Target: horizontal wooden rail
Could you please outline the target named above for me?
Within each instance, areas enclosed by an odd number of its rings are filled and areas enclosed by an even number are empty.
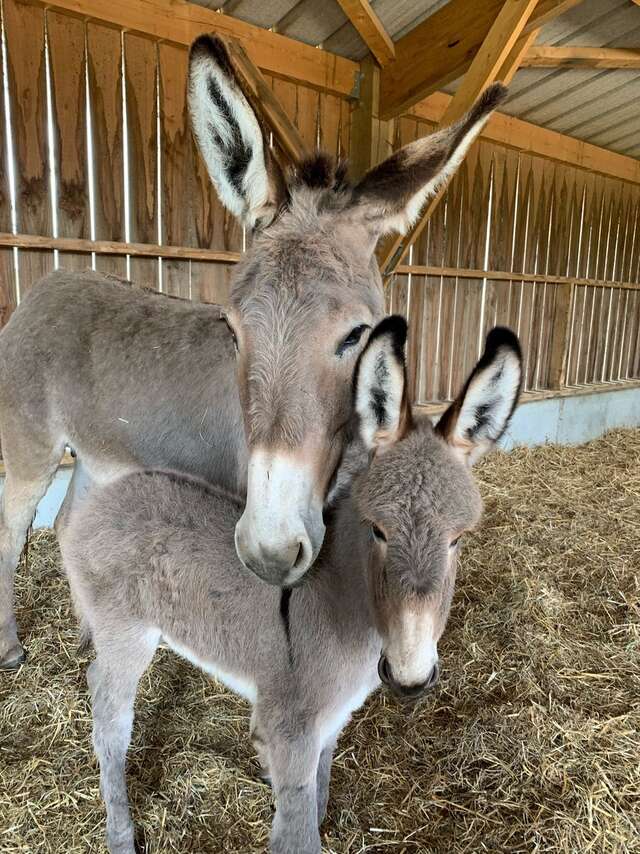
[[[401,265],[396,269],[396,274],[405,274],[457,278],[482,279],[531,283],[540,283],[556,285],[567,284],[595,287],[603,287],[630,290],[640,290],[640,283],[598,280],[594,279],[536,274],[529,273],[488,270],[420,265]]]
[[[181,0],[66,0],[26,0],[30,3],[71,13],[86,19],[92,19],[111,24],[124,30],[140,33],[162,40],[188,46],[199,34],[212,31],[239,39],[254,63],[263,71],[280,77],[296,80],[311,87],[343,96],[350,96],[354,92],[359,72],[359,64],[353,61],[290,38],[250,24],[236,18]]]
[[[241,258],[241,253],[222,250],[214,250],[194,247],[174,246],[155,244],[119,242],[115,241],[91,240],[72,238],[55,238],[24,234],[0,233],[0,247],[14,247],[33,250],[57,250],[61,252],[86,253],[94,253],[102,255],[128,255],[136,257],[155,257],[201,261],[216,263],[235,263]]]

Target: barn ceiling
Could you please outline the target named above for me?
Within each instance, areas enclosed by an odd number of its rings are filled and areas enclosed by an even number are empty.
[[[519,70],[510,86],[511,94],[502,111],[534,123],[636,158],[640,158],[640,71],[627,69],[524,68]],[[262,27],[275,29],[279,33],[353,59],[360,59],[368,53],[366,46],[335,0],[192,0],[199,5],[214,9]],[[543,28],[536,43],[557,46],[572,46],[640,48],[640,7],[631,0],[584,0]],[[446,4],[447,0],[372,0],[371,4],[390,36],[396,40]],[[454,92],[457,85],[455,81],[445,91]]]

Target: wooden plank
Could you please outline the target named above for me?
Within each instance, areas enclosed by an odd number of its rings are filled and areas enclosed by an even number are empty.
[[[482,139],[486,139],[529,153],[546,157],[552,160],[640,184],[640,161],[568,136],[501,113],[493,113],[484,127],[480,135]],[[451,100],[451,96],[438,92],[413,107],[412,114],[434,122],[440,122]]]
[[[258,115],[265,118],[280,146],[294,164],[299,165],[308,153],[316,148],[314,139],[312,146],[305,143],[297,129],[276,97],[268,83],[252,61],[240,42],[234,39],[227,39],[226,42],[229,53],[243,90],[252,103]]]
[[[129,216],[131,241],[141,243],[158,243],[157,154],[157,44],[151,39],[125,32],[124,41],[124,55],[126,102],[128,131],[129,194],[130,205]],[[158,262],[148,258],[132,258],[130,264],[132,280],[141,285],[154,288],[158,288]]]
[[[40,8],[23,5],[13,0],[6,0],[3,4],[12,123],[12,134],[15,162],[18,229],[28,234],[41,235],[52,235],[52,210],[48,171],[46,83],[44,11]],[[18,254],[19,274],[19,293],[21,298],[35,281],[53,269],[53,254],[49,252],[33,252],[26,250]]]
[[[0,127],[2,131],[0,135],[0,230],[9,233],[12,229],[11,198],[6,140],[11,131],[5,124],[4,75],[3,64],[0,60]],[[17,303],[17,284],[15,276],[14,254],[12,248],[1,248],[0,253],[0,329],[7,322]],[[0,17],[3,12],[0,5]]]
[[[538,28],[525,33],[518,38],[514,44],[497,74],[495,77],[506,85],[509,85],[521,65],[529,50],[539,36],[540,29]]]
[[[443,125],[450,124],[460,118],[473,104],[486,87],[496,80],[498,72],[507,75],[513,71],[508,62],[519,62],[521,50],[512,50],[536,8],[536,0],[505,0],[498,14],[488,30],[455,94],[448,103],[441,120]],[[390,275],[398,264],[402,262],[411,242],[417,238],[439,204],[445,191],[444,186],[429,202],[419,218],[407,233],[389,241],[384,251],[381,267],[384,275]]]
[[[104,254],[110,256],[136,256],[144,258],[155,258],[190,259],[195,261],[216,262],[224,264],[233,264],[239,260],[241,253],[232,251],[203,249],[184,246],[172,246],[156,244],[145,244],[110,241],[98,241],[64,238],[52,238],[23,234],[0,233],[0,247],[17,247],[42,251],[56,249],[63,252]]]
[[[374,11],[371,7],[369,0],[337,0],[340,6],[347,17],[351,22],[379,64],[383,67],[395,59],[395,50],[394,45],[384,26]]]
[[[451,124],[466,112],[485,88],[497,79],[497,75],[502,69],[504,73],[511,73],[512,69],[505,64],[513,48],[536,6],[538,0],[504,0],[503,4],[465,74],[447,108],[442,120],[442,124]],[[519,56],[515,56],[515,61],[519,61]]]
[[[105,22],[129,32],[152,36],[153,38],[187,46],[200,34],[211,31],[239,39],[254,63],[263,71],[301,82],[312,87],[348,97],[354,88],[358,66],[355,62],[231,17],[182,0],[111,0],[107,3],[99,0],[30,0],[48,7],[71,12],[83,18]]]
[[[52,109],[54,143],[56,154],[58,237],[90,239],[90,219],[87,140],[85,44],[85,24],[79,19],[49,10],[46,14],[49,54],[51,67]],[[66,253],[58,258],[60,266],[67,269],[82,270],[88,265],[86,256]]]
[[[563,284],[556,289],[553,322],[551,330],[551,337],[548,382],[549,388],[556,389],[561,387],[565,384],[566,376],[566,360],[568,339],[570,310],[573,290],[573,285]]]
[[[569,46],[533,45],[528,50],[522,60],[522,67],[570,67],[574,68],[579,67],[613,69],[640,69],[640,49]]]
[[[90,105],[92,125],[92,145],[94,156],[95,239],[106,244],[123,242],[125,238],[124,225],[124,183],[123,126],[121,33],[117,30],[99,23],[87,22],[87,55]],[[110,253],[96,256],[96,268],[102,272],[126,276],[126,252],[117,256]],[[95,251],[106,252],[106,247]]]
[[[451,0],[395,43],[396,60],[383,69],[381,84],[381,117],[388,119],[400,114],[433,92],[465,74],[504,7],[504,0],[485,0],[481,3],[470,3],[466,0]],[[539,28],[558,15],[577,4],[579,0],[540,0],[525,26],[525,33]]]

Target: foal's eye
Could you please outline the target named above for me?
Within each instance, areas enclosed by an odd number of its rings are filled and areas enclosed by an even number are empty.
[[[382,542],[387,542],[387,538],[385,534],[380,527],[373,523],[372,522],[371,529],[373,534],[376,539]]]
[[[341,355],[348,349],[357,345],[366,329],[371,328],[366,324],[361,324],[353,329],[339,345],[336,351],[336,355]]]

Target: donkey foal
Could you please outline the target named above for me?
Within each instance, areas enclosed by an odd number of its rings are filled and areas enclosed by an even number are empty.
[[[283,593],[241,568],[234,547],[234,529],[242,510],[241,503],[222,491],[193,480],[164,472],[138,472],[94,489],[62,521],[59,532],[63,558],[78,611],[91,631],[97,655],[87,674],[93,703],[95,749],[100,763],[101,789],[107,808],[107,838],[110,854],[132,854],[134,847],[125,778],[125,759],[130,739],[137,683],[153,656],[161,636],[177,652],[220,680],[253,703],[252,735],[266,773],[271,776],[277,806],[270,840],[273,854],[319,854],[321,847],[318,827],[325,814],[333,749],[341,729],[382,679],[400,697],[417,698],[438,680],[437,644],[447,619],[454,588],[457,543],[462,533],[477,524],[482,504],[469,465],[501,437],[515,406],[522,376],[518,341],[507,329],[490,332],[485,352],[460,395],[434,429],[428,419],[413,421],[407,395],[403,352],[407,324],[399,317],[383,319],[372,333],[355,370],[355,397],[358,431],[341,469],[344,480],[315,570],[304,585]]]

